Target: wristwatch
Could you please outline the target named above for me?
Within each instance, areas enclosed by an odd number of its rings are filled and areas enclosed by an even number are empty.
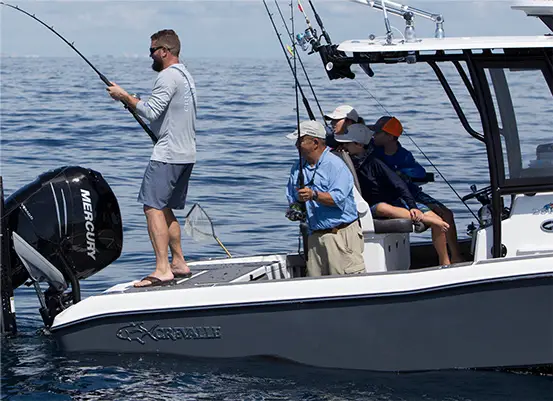
[[[318,191],[314,190],[313,191],[312,200],[315,201],[319,200],[318,199],[319,194]]]

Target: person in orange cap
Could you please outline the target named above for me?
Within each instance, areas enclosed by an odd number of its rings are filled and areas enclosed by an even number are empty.
[[[420,187],[412,182],[413,179],[424,179],[426,176],[426,171],[415,159],[411,152],[402,147],[398,139],[404,131],[401,123],[396,117],[390,116],[383,116],[377,120],[375,124],[369,127],[374,133],[373,138],[375,149],[375,155],[394,171],[400,175],[407,182],[409,189],[413,195],[417,203],[425,206],[441,217],[444,221],[448,223],[450,228],[447,232],[447,240],[451,256],[451,263],[457,263],[463,261],[458,242],[456,229],[453,212],[442,203],[424,192]]]

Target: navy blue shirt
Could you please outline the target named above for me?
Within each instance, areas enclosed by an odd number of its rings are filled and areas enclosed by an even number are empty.
[[[389,168],[398,173],[400,173],[408,179],[413,178],[424,179],[426,176],[426,171],[415,159],[411,152],[402,147],[400,143],[398,143],[398,150],[392,155],[387,155],[384,151],[384,147],[374,147],[374,153],[376,157],[384,162]],[[412,193],[416,194],[422,189],[410,181],[407,181],[407,185]]]
[[[406,183],[382,161],[376,157],[375,153],[370,151],[363,156],[352,158],[355,166],[363,198],[368,202],[370,206],[383,202],[393,205],[397,204],[399,198],[403,199],[409,209],[417,209],[416,202]]]

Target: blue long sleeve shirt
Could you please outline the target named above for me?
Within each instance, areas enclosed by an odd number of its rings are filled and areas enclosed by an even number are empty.
[[[341,159],[330,152],[330,148],[327,147],[316,164],[312,167],[304,161],[303,170],[305,186],[320,192],[329,192],[335,204],[334,206],[326,206],[315,201],[306,201],[307,218],[310,231],[329,229],[344,223],[350,223],[357,219],[358,215],[353,193],[353,177],[349,169]],[[294,164],[291,170],[286,193],[288,204],[298,202],[297,194],[299,170],[299,161]]]
[[[374,147],[374,155],[385,163],[389,168],[406,176],[409,178],[413,178],[424,179],[426,176],[426,171],[415,159],[412,153],[404,148],[398,142],[398,149],[394,155],[386,155],[383,147]],[[420,191],[420,187],[409,181],[407,183],[410,191],[414,194],[418,193]]]

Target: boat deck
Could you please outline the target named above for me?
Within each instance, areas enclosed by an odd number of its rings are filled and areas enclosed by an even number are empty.
[[[220,261],[214,261],[210,263],[203,262],[200,264],[191,263],[192,277],[188,278],[177,278],[167,284],[160,286],[150,286],[141,288],[137,288],[133,286],[134,281],[120,284],[107,290],[102,294],[147,292],[189,288],[205,287],[209,287],[228,284],[234,282],[242,282],[264,280],[268,280],[267,268],[271,269],[272,265],[279,264],[279,260],[276,258],[272,260],[267,260],[247,262],[238,262],[227,263]]]

